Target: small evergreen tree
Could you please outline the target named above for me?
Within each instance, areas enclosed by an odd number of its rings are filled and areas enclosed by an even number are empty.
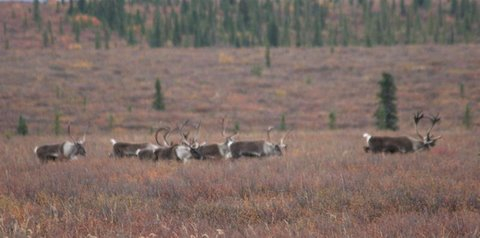
[[[463,117],[462,122],[465,127],[465,128],[470,129],[472,125],[472,116],[470,106],[468,103],[465,108],[465,111]]]
[[[40,5],[39,0],[34,0],[33,3],[33,19],[38,26],[42,25],[41,24],[41,20]]]
[[[54,131],[55,135],[59,135],[61,132],[61,127],[60,122],[61,114],[59,112],[55,112],[54,123]]]
[[[95,49],[99,49],[101,48],[101,44],[100,33],[98,29],[95,32]]]
[[[49,46],[49,40],[48,33],[47,31],[43,31],[42,37],[43,47],[46,48]]]
[[[104,45],[105,49],[109,50],[107,49],[109,49],[110,35],[110,31],[107,26],[106,28],[105,26],[104,31]]]
[[[465,97],[465,93],[464,84],[462,83],[459,84],[460,97],[463,99]]]
[[[377,109],[375,113],[376,123],[377,128],[381,129],[396,130],[398,129],[397,122],[398,122],[396,102],[396,88],[393,76],[388,73],[382,73],[382,80],[378,83],[380,87],[380,91],[378,95],[379,100],[379,104]]]
[[[17,134],[22,135],[24,136],[28,134],[28,127],[26,121],[22,115],[20,115],[17,128]]]
[[[157,110],[161,111],[165,110],[165,106],[164,101],[160,80],[157,77],[155,84],[155,93],[153,105],[153,108]]]
[[[285,131],[287,129],[286,122],[286,118],[285,114],[282,114],[281,117],[279,128],[280,130]]]
[[[329,129],[336,129],[336,113],[332,111],[332,112],[329,113],[329,118],[328,125]]]
[[[270,45],[267,41],[265,52],[265,62],[267,67],[270,68],[271,66],[270,48]]]

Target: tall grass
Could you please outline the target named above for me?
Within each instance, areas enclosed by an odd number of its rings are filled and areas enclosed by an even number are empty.
[[[475,135],[461,132],[444,132],[444,139],[430,152],[402,155],[376,155],[363,153],[361,132],[340,131],[330,132],[294,132],[289,141],[289,149],[284,157],[263,159],[242,159],[234,161],[195,161],[185,164],[170,162],[144,162],[133,159],[111,159],[106,156],[110,149],[107,138],[92,135],[87,142],[87,159],[41,165],[34,157],[32,149],[37,141],[50,141],[54,138],[42,137],[14,138],[2,141],[0,148],[3,152],[0,164],[0,236],[41,236],[54,237],[95,235],[100,237],[113,236],[157,236],[161,237],[184,236],[234,237],[343,236],[362,237],[405,236],[478,236],[480,215],[480,162],[473,148],[479,147]]]

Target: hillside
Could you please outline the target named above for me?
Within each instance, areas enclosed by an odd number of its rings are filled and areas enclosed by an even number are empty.
[[[33,134],[52,134],[55,113],[61,114],[61,122],[71,121],[75,124],[84,125],[89,121],[94,124],[93,130],[107,130],[114,125],[114,130],[131,129],[149,129],[157,126],[160,121],[171,123],[185,119],[201,120],[205,127],[218,128],[221,116],[230,116],[232,125],[237,121],[242,131],[264,128],[268,125],[279,125],[281,114],[285,115],[288,126],[298,129],[326,129],[329,112],[336,112],[339,129],[372,127],[379,81],[383,72],[390,72],[395,78],[398,89],[398,105],[401,130],[411,131],[411,114],[418,109],[442,115],[442,128],[459,127],[467,103],[471,104],[474,116],[478,111],[480,93],[477,79],[480,74],[480,47],[473,45],[457,45],[453,46],[408,46],[361,48],[356,47],[307,49],[277,48],[271,50],[272,68],[264,67],[264,48],[238,49],[220,48],[190,49],[166,49],[148,50],[141,47],[111,50],[11,50],[2,52],[0,73],[2,82],[0,89],[2,118],[0,124],[3,134],[14,133],[19,115],[24,115]],[[156,112],[151,107],[156,77],[161,80],[167,108],[165,112]],[[460,84],[464,84],[465,98],[460,97]],[[474,124],[479,125],[478,117],[474,117]]]

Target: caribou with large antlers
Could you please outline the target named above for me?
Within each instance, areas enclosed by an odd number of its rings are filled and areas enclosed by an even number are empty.
[[[45,163],[49,161],[64,160],[73,160],[77,159],[77,156],[86,156],[86,151],[84,145],[89,127],[89,125],[85,131],[83,137],[79,140],[75,140],[70,133],[70,123],[67,130],[69,136],[71,139],[71,141],[66,141],[60,144],[44,145],[34,147],[34,152],[39,159],[41,163]]]
[[[202,145],[198,145],[197,136],[198,138],[198,132],[200,128],[200,123],[196,129],[197,129],[196,137],[195,135],[194,139],[194,144],[198,146],[196,150],[200,155],[200,159],[228,159],[232,158],[232,155],[230,147],[234,142],[234,138],[238,132],[227,136],[225,132],[226,130],[225,122],[225,118],[222,118],[222,135],[225,139],[225,141],[221,143],[213,144]]]
[[[431,131],[436,124],[441,120],[438,114],[435,116],[429,116],[431,124],[430,128],[427,131],[425,136],[421,135],[418,130],[418,124],[420,120],[424,118],[424,114],[420,112],[415,113],[413,119],[414,119],[416,134],[417,138],[410,137],[406,136],[398,137],[384,137],[372,136],[365,132],[363,136],[366,140],[368,146],[364,147],[365,152],[371,151],[375,153],[381,152],[392,153],[404,153],[420,151],[427,150],[435,146],[437,140],[441,138],[441,136],[434,137],[431,133]]]
[[[189,121],[185,121],[181,126],[177,126],[174,130],[170,130],[170,128],[166,127],[166,132],[163,138],[164,140],[163,145],[153,149],[149,148],[141,148],[136,150],[136,155],[141,159],[150,159],[155,161],[162,160],[175,160],[185,162],[192,158],[199,158],[199,154],[196,150],[188,141],[188,132],[186,133],[182,130]],[[181,143],[177,144],[172,144],[168,139],[168,137],[172,131],[178,131],[182,137]],[[155,137],[158,145],[159,144],[158,137],[159,129],[157,132]]]
[[[110,139],[111,142],[113,147],[113,153],[110,155],[117,158],[138,156],[137,155],[136,151],[141,150],[150,150],[152,151],[162,146],[158,141],[158,134],[162,131],[168,130],[167,133],[170,129],[167,127],[160,127],[156,132],[155,137],[158,145],[157,145],[150,143],[135,143],[121,142],[117,142],[114,138]],[[165,143],[165,139],[164,142],[163,146],[169,146]]]
[[[270,137],[270,132],[275,128],[271,126],[267,129],[267,140],[255,141],[240,141],[232,143],[230,147],[232,154],[232,158],[247,157],[254,157],[277,156],[282,156],[283,154],[282,149],[284,149],[288,146],[283,142],[290,131],[284,134],[284,136],[280,140],[279,144],[272,143]]]

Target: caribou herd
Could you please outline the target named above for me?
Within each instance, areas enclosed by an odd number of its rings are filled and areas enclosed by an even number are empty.
[[[244,157],[259,157],[282,156],[286,148],[285,139],[290,132],[289,130],[283,135],[278,143],[272,142],[270,134],[274,127],[268,127],[265,140],[243,140],[237,141],[236,137],[239,131],[226,135],[225,118],[222,118],[222,127],[221,134],[224,140],[217,143],[209,144],[198,140],[201,123],[192,123],[188,120],[176,125],[173,129],[167,126],[160,127],[155,134],[155,143],[139,143],[121,142],[111,139],[112,149],[111,158],[136,157],[142,160],[149,160],[153,161],[170,160],[186,162],[192,159],[199,160],[221,160],[236,159]],[[367,133],[362,134],[368,144],[364,148],[364,152],[383,153],[406,153],[430,150],[442,136],[432,136],[431,131],[440,120],[439,115],[433,116],[424,116],[423,112],[418,112],[413,115],[416,137],[404,136],[395,137],[379,136],[373,136]],[[79,156],[86,156],[86,151],[84,145],[88,128],[79,141],[70,136],[70,125],[68,125],[68,134],[71,140],[58,144],[36,146],[33,151],[42,163],[50,161],[63,160],[75,160]],[[427,117],[431,124],[425,135],[420,134],[418,128],[419,121]],[[169,138],[176,133],[180,140],[173,141]],[[195,131],[191,137],[191,130]]]
[[[255,157],[282,156],[282,149],[286,148],[284,141],[289,132],[285,133],[278,144],[271,141],[270,136],[273,127],[268,127],[266,140],[244,141],[235,141],[238,131],[231,134],[227,135],[225,125],[225,117],[222,120],[222,134],[224,141],[218,143],[208,144],[205,142],[200,142],[198,137],[201,125],[200,123],[191,123],[187,120],[173,128],[166,126],[158,128],[155,133],[155,143],[140,143],[120,142],[115,140],[114,138],[110,139],[112,146],[112,151],[109,155],[113,158],[136,157],[142,160],[150,160],[154,161],[171,160],[183,162],[187,162],[192,159],[201,160],[237,159],[243,157]],[[71,141],[66,141],[62,143],[53,145],[44,145],[35,147],[34,152],[41,162],[45,162],[59,160],[75,160],[79,156],[86,156],[86,151],[84,145],[86,135],[86,131],[81,140],[76,140],[70,136],[70,124],[68,127],[68,134],[71,138]],[[169,138],[175,133],[180,139],[174,142]],[[191,129],[196,130],[191,137]]]

